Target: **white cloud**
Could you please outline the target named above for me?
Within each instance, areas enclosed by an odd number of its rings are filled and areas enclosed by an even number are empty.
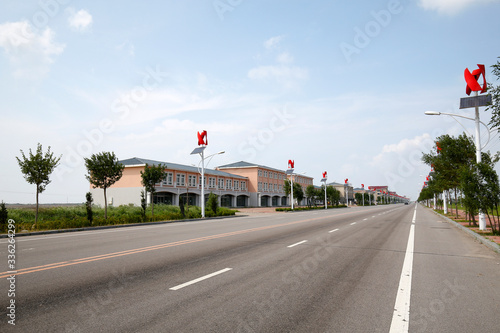
[[[419,0],[419,5],[423,8],[427,10],[435,10],[443,14],[447,14],[452,15],[457,13],[472,5],[476,5],[481,3],[485,4],[486,3],[499,2],[499,0]]]
[[[434,144],[434,139],[428,132],[410,139],[403,139],[397,143],[384,146],[381,153],[375,156],[370,163],[371,166],[379,170],[385,179],[385,183],[392,189],[399,188],[405,188],[403,192],[408,193],[412,191],[411,188],[406,187],[412,184],[418,186],[423,174],[430,168],[422,163],[421,159],[423,152],[428,153]]]
[[[134,44],[129,41],[126,41],[116,47],[117,50],[126,52],[129,56],[134,57],[135,55],[135,48]]]
[[[83,32],[89,29],[90,28],[93,21],[92,15],[87,11],[83,9],[82,9],[77,12],[72,8],[68,8],[67,11],[69,14],[68,22],[70,26],[71,27],[81,32]]]
[[[270,50],[278,46],[281,41],[282,40],[284,36],[275,36],[265,41],[264,44],[265,48]]]
[[[251,69],[248,73],[248,77],[252,79],[269,80],[274,80],[281,84],[286,88],[292,88],[296,86],[297,82],[303,80],[307,79],[309,74],[307,69],[302,68],[295,66],[278,65],[276,66],[268,65],[270,66],[261,66]]]
[[[41,32],[33,29],[28,21],[21,21],[19,22],[9,22],[0,25],[0,47],[4,49],[4,52],[11,63],[14,67],[14,75],[20,77],[37,78],[46,74],[49,70],[49,65],[54,62],[54,57],[63,52],[65,46],[54,41],[55,34],[50,28],[46,28]]]
[[[288,52],[285,52],[277,56],[277,62],[283,64],[289,64],[293,63],[294,59]]]

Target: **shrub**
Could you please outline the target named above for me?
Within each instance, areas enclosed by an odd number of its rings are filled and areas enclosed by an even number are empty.
[[[6,228],[8,221],[8,212],[4,202],[2,201],[0,205],[0,231],[2,231],[6,230]]]
[[[87,192],[86,195],[86,206],[87,220],[89,221],[90,225],[92,225],[93,217],[92,206],[93,200],[91,192]]]
[[[218,204],[218,197],[216,194],[212,193],[211,192],[208,198],[207,205],[207,207],[212,211],[213,215],[211,216],[215,216],[217,214]],[[205,212],[206,217],[208,213],[207,211],[206,211]]]

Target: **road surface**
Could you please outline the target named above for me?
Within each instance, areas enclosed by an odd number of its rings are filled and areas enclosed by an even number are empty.
[[[500,286],[500,255],[481,245],[422,206],[413,204],[379,206],[251,216],[222,219],[16,238],[16,256],[15,297],[7,296],[11,285],[7,265],[7,239],[0,239],[0,301],[0,332],[465,332],[499,332]],[[15,326],[9,324],[9,301],[15,300]]]

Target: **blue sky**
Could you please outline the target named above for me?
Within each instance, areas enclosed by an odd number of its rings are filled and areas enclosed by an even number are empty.
[[[458,110],[459,99],[465,96],[464,69],[486,64],[488,81],[494,81],[490,69],[500,55],[498,44],[500,1],[443,0],[367,1],[262,1],[229,0],[151,1],[144,2],[55,0],[33,1],[4,0],[0,14],[0,88],[2,99],[0,201],[27,203],[35,201],[34,186],[25,183],[15,158],[21,150],[35,149],[38,142],[62,156],[61,163],[52,177],[52,182],[41,196],[41,202],[83,202],[88,187],[82,158],[101,151],[114,151],[120,159],[138,157],[188,164],[198,164],[198,158],[188,155],[196,145],[196,131],[207,130],[209,139],[208,152],[227,151],[211,160],[210,167],[243,160],[285,170],[288,159],[295,159],[296,172],[306,172],[318,185],[322,171],[328,171],[329,181],[343,181],[346,177],[354,185],[388,185],[400,194],[416,198],[428,169],[418,161],[423,151],[428,152],[436,136],[443,134],[459,135],[464,129],[450,117],[425,117],[423,111],[432,110],[472,115],[473,110]],[[496,152],[500,148],[498,136],[494,136],[486,148]],[[489,113],[481,111],[482,120],[489,121]],[[465,121],[464,125],[473,134],[472,123]]]

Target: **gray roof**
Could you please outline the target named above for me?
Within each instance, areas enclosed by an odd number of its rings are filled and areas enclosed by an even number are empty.
[[[245,168],[256,167],[271,170],[280,172],[285,173],[285,170],[278,169],[266,166],[248,162],[244,161],[240,161],[234,163],[223,165],[218,167],[219,169],[232,168]]]
[[[337,182],[331,182],[333,183],[328,183],[327,186],[332,186],[341,185],[345,186],[345,184],[335,183]]]
[[[197,167],[167,162],[146,159],[134,157],[132,158],[118,161],[125,166],[131,166],[144,165],[146,164],[151,165],[166,164],[167,169],[173,170],[190,172],[197,173],[199,172]],[[222,171],[205,168],[205,174],[208,175],[229,177],[243,179],[249,179],[245,177],[225,172]]]

